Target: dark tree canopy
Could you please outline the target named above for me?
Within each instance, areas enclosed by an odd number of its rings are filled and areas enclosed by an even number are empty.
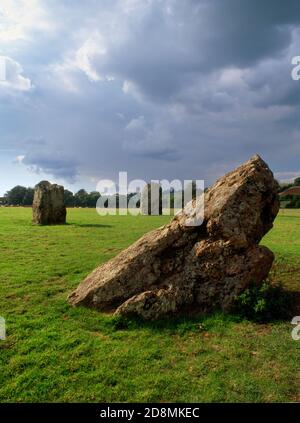
[[[34,193],[34,189],[29,187],[30,188],[27,188],[23,199],[23,203],[21,203],[25,206],[31,206],[33,202]]]
[[[24,198],[26,201],[27,195],[26,197],[27,192],[27,188],[22,186],[18,186],[20,185],[16,186],[6,193],[5,197],[7,198],[7,201],[9,205],[16,205],[14,206],[20,205],[24,205]]]
[[[74,196],[72,192],[66,189],[64,191],[64,198],[65,206],[68,207],[73,207],[75,203],[75,201]]]
[[[294,183],[295,186],[300,186],[300,177],[296,177],[298,178],[295,178]]]

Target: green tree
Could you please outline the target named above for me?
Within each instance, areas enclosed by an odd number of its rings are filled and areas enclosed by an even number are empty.
[[[22,204],[25,206],[32,206],[34,195],[34,189],[29,187],[30,188],[27,188],[23,198]]]
[[[64,191],[64,202],[66,207],[74,207],[75,202],[74,195],[72,192],[66,189]]]
[[[88,201],[88,194],[84,189],[80,189],[74,196],[74,200],[75,206],[80,207],[87,207]]]
[[[19,186],[16,186],[6,193],[5,196],[9,205],[14,205],[14,206],[23,204],[23,200],[25,196],[27,189],[26,187],[21,186],[17,185]]]
[[[300,177],[296,177],[298,178],[295,178],[294,183],[295,186],[300,186]]]
[[[89,193],[87,199],[87,206],[93,208],[97,207],[96,206],[97,200],[99,199],[100,195],[100,193],[96,191],[93,191]]]

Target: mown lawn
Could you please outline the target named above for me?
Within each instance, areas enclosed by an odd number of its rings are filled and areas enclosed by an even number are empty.
[[[66,301],[67,296],[94,267],[112,257],[144,233],[168,221],[168,217],[122,216],[99,217],[94,210],[76,209],[68,211],[68,226],[40,227],[31,225],[31,209],[17,208],[0,208],[0,313],[7,321],[7,340],[0,342],[0,402],[7,402],[46,402],[162,401],[249,402],[300,401],[300,341],[292,341],[290,321],[259,324],[220,314],[192,319],[175,319],[151,324],[131,322],[125,327],[117,319],[86,308],[71,308]],[[262,242],[275,252],[277,258],[271,275],[297,294],[300,289],[300,212],[284,210],[278,217],[274,228]]]

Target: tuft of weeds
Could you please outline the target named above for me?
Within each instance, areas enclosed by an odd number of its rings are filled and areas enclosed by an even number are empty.
[[[235,312],[245,318],[259,322],[267,322],[275,320],[283,320],[290,317],[292,306],[292,296],[290,292],[285,289],[281,283],[276,283],[266,280],[261,285],[253,284],[236,298]]]

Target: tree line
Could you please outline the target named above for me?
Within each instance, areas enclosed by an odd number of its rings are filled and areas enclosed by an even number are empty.
[[[30,187],[26,187],[18,185],[6,192],[6,194],[0,200],[0,205],[23,206],[32,206],[34,194],[34,189]],[[80,189],[78,192],[74,193],[66,189],[64,191],[65,206],[70,207],[85,207],[94,208],[100,196],[100,193],[96,191],[88,192],[84,189]],[[280,198],[282,205],[287,208],[300,208],[300,196],[295,196],[287,195]],[[282,192],[294,186],[300,186],[300,177],[299,177],[289,184],[281,184],[279,192]],[[174,198],[176,195],[172,189],[170,194],[171,200],[171,209],[174,203]],[[136,194],[132,193],[127,195],[127,201]],[[116,205],[119,206],[119,196],[117,193],[116,198]],[[193,199],[194,197],[194,187],[193,189]]]
[[[25,187],[18,185],[13,188],[7,192],[1,200],[2,204],[6,205],[17,206],[32,206],[34,194],[34,189],[30,187]],[[93,191],[89,193],[86,190],[82,189],[75,193],[65,189],[64,194],[65,205],[68,207],[96,207],[97,200],[100,196],[99,192]]]
[[[7,192],[0,200],[0,205],[17,206],[32,206],[34,194],[34,189],[30,187],[26,187],[17,185]],[[66,189],[64,191],[64,200],[66,207],[82,207],[95,208],[98,200],[101,195],[96,191],[88,192],[84,189],[80,189],[76,194]],[[117,194],[113,197],[116,197],[115,202],[117,208],[119,208],[119,203],[123,204],[127,202],[127,204],[132,197],[137,195],[136,207],[140,207],[140,193],[129,193],[126,197],[125,202],[123,196]],[[177,195],[181,196],[182,206],[183,208],[185,204],[184,197],[184,191],[176,193],[172,187],[169,194],[170,203],[170,207],[174,209],[174,205],[179,203],[175,199]],[[193,198],[196,196],[196,186],[193,180],[192,186]],[[161,200],[165,207],[167,207],[167,202],[165,202],[166,197],[162,194]],[[110,207],[110,204],[107,199],[104,203],[104,207]]]
[[[26,187],[18,185],[13,188],[5,193],[4,197],[0,198],[0,205],[17,206],[32,206],[34,195],[34,189],[30,187]],[[78,192],[74,193],[66,189],[64,191],[64,200],[66,207],[80,207],[95,208],[98,200],[101,195],[98,191],[93,191],[88,193],[85,189],[80,189]],[[116,198],[116,206],[118,209],[120,196],[117,193]],[[127,203],[131,197],[135,195],[134,193],[130,193],[127,197]],[[108,207],[108,199],[104,203],[104,207]]]

